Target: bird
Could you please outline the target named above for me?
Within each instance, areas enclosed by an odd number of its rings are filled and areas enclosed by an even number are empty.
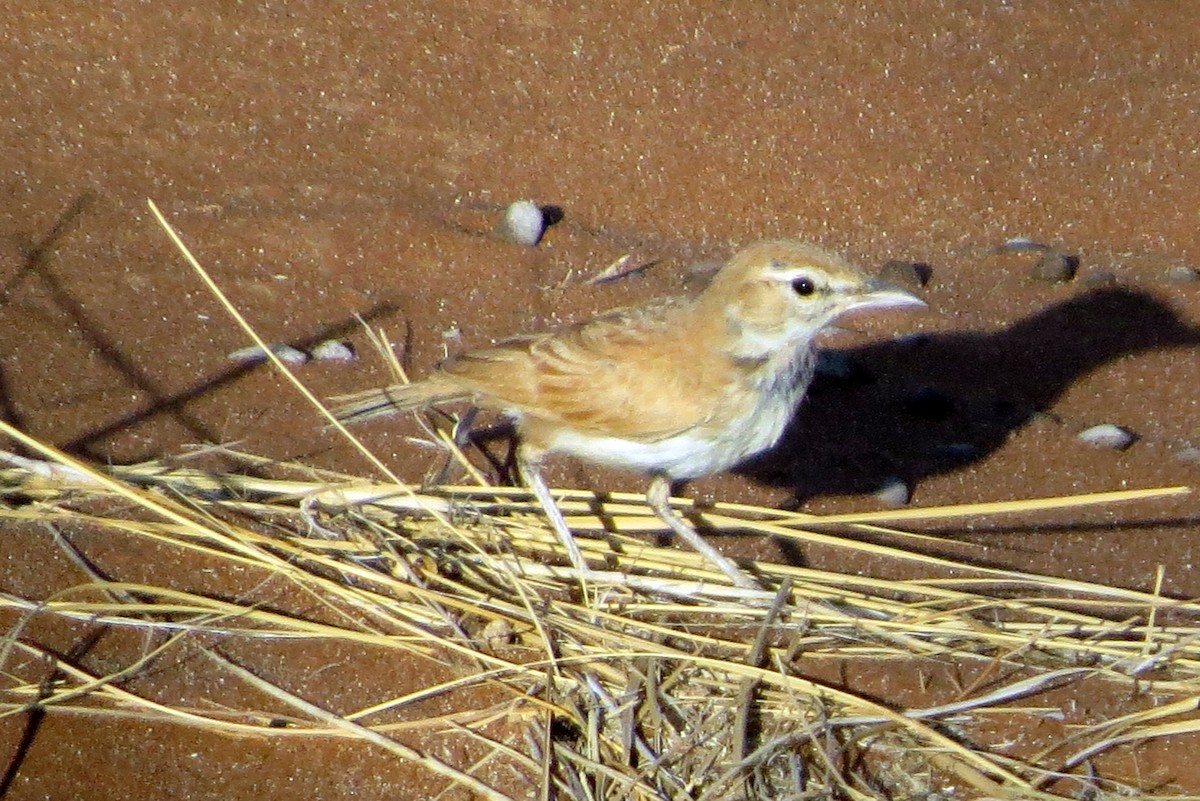
[[[518,474],[540,503],[575,567],[585,576],[589,569],[541,473],[546,456],[559,454],[648,476],[647,504],[671,530],[742,589],[762,589],[754,579],[707,542],[669,505],[673,485],[724,471],[776,444],[811,382],[817,362],[817,336],[837,318],[853,312],[925,306],[914,294],[872,278],[837,254],[806,242],[782,240],[755,243],[732,255],[698,294],[654,299],[637,306],[615,309],[558,330],[517,336],[447,358],[425,379],[333,398],[335,416],[347,424],[459,402],[500,414],[514,425]]]

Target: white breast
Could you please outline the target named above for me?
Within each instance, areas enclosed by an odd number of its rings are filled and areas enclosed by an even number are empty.
[[[762,368],[749,394],[743,388],[737,395],[741,408],[730,414],[728,409],[714,410],[713,418],[728,420],[722,427],[698,427],[667,438],[647,442],[561,429],[549,444],[548,451],[574,456],[584,461],[642,473],[662,473],[674,480],[691,479],[724,471],[744,460],[773,446],[780,438],[811,378],[813,361],[811,353],[804,351],[782,357],[774,364]]]

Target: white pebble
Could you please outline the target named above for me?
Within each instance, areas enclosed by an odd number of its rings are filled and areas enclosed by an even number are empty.
[[[1049,249],[1049,246],[1035,241],[1027,237],[1016,237],[1008,240],[998,249],[1002,252],[1013,252],[1044,251]]]
[[[339,340],[331,339],[320,342],[312,350],[312,359],[317,360],[343,362],[350,362],[355,360],[356,356],[354,349],[350,344]]]
[[[546,225],[545,217],[540,207],[530,200],[521,200],[509,205],[505,214],[502,233],[508,238],[517,243],[531,247],[536,246],[542,238]]]
[[[909,503],[911,496],[908,485],[900,478],[893,477],[885,480],[881,486],[874,494],[877,499],[887,506],[895,508],[905,506]]]
[[[1107,449],[1122,450],[1130,446],[1136,438],[1133,433],[1119,426],[1112,424],[1101,424],[1089,428],[1079,433],[1077,437],[1080,441],[1093,447]]]
[[[309,359],[309,355],[298,349],[286,344],[272,344],[270,349],[280,360],[289,365],[304,365]],[[267,356],[258,346],[250,346],[227,354],[230,360],[246,363],[256,363],[266,360]]]

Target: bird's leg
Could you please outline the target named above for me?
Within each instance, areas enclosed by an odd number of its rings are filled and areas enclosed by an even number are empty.
[[[541,474],[538,454],[522,446],[518,446],[516,454],[517,467],[522,479],[538,500],[563,544],[574,567],[580,572],[581,576],[587,576],[590,571],[560,509],[555,502],[545,481]]]
[[[518,443],[513,425],[509,422],[501,422],[470,430],[469,441],[487,461],[496,472],[499,480],[503,483],[512,483],[520,480],[520,476],[514,476],[514,471]],[[505,454],[501,457],[493,453],[492,442],[501,440],[505,443]]]
[[[654,476],[647,492],[647,502],[658,517],[680,538],[729,578],[735,586],[744,589],[762,590],[761,585],[701,537],[693,527],[670,507],[671,480],[665,475],[659,474]]]
[[[460,450],[466,448],[470,443],[472,438],[474,422],[479,410],[476,406],[470,406],[458,421],[453,430],[453,439],[454,443]]]
[[[471,443],[473,422],[479,410],[475,406],[470,406],[462,417],[456,420],[452,415],[435,408],[429,410],[430,423],[435,426],[439,434],[442,430],[433,419],[435,413],[448,419],[452,424],[451,433],[446,460],[436,474],[432,483],[436,485],[444,484],[447,480],[451,469],[456,464],[456,457],[466,460],[463,451]],[[453,450],[459,451],[456,455]]]

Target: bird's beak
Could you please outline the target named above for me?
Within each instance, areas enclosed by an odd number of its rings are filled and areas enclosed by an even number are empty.
[[[850,306],[848,311],[925,308],[927,304],[915,295],[905,290],[877,279],[871,279],[867,285],[867,290],[859,295]]]

